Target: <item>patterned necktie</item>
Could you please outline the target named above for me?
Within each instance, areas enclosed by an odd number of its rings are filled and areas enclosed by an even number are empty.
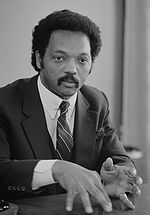
[[[71,155],[71,151],[73,147],[73,138],[70,131],[69,127],[66,120],[66,114],[68,110],[69,104],[70,106],[69,102],[63,100],[59,107],[60,109],[60,115],[57,121],[57,132],[56,147],[56,151],[60,159],[65,160],[69,160],[69,159]]]

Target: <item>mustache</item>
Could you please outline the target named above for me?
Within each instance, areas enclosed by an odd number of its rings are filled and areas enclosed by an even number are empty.
[[[73,74],[68,73],[67,75],[62,77],[58,79],[58,86],[60,86],[63,81],[71,81],[75,83],[77,88],[78,86],[79,88],[79,80],[76,78],[75,78]]]

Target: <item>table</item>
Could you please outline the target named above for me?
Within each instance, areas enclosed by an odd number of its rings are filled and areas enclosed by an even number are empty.
[[[46,196],[40,197],[36,197],[12,201],[12,203],[14,203],[18,206],[19,210],[18,211],[18,215],[67,215],[65,214],[72,215],[82,215],[86,214],[83,209],[83,207],[81,203],[80,198],[76,197],[74,204],[74,210],[70,213],[66,212],[65,209],[66,194],[62,194],[60,195]],[[120,210],[121,205],[119,200],[112,200],[114,209],[111,213],[107,213],[102,210],[101,206],[100,206],[93,200],[92,199],[92,203],[94,211],[93,215],[103,215],[107,214],[112,215],[150,215],[150,184],[143,184],[141,189],[142,193],[141,197],[136,198],[134,203],[137,209],[133,210]]]

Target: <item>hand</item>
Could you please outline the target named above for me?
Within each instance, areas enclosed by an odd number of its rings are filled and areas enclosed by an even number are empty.
[[[131,167],[123,166],[113,165],[113,162],[111,158],[107,158],[107,159],[103,164],[100,173],[100,175],[104,183],[105,187],[106,190],[109,196],[116,197],[120,199],[127,207],[133,209],[135,208],[131,201],[128,198],[126,194],[127,193],[131,193],[134,195],[140,195],[141,193],[139,187],[142,183],[142,181],[141,177],[137,176],[137,172],[135,168]]]
[[[107,193],[103,187],[100,176],[96,171],[91,171],[85,168],[73,163],[65,161],[59,160],[54,163],[54,164],[52,168],[52,173],[54,178],[67,192],[66,209],[67,211],[71,211],[73,207],[73,202],[76,195],[79,194],[80,197],[84,207],[86,213],[92,213],[93,211],[89,197],[90,195],[95,198],[105,211],[110,212],[112,209],[112,205]]]

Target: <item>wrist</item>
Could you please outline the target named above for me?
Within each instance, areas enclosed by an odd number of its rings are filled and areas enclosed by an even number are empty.
[[[51,171],[52,169],[52,176],[55,182],[58,182],[58,178],[60,178],[60,174],[61,175],[63,170],[62,170],[63,168],[62,163],[63,163],[66,161],[58,160],[53,164]]]

